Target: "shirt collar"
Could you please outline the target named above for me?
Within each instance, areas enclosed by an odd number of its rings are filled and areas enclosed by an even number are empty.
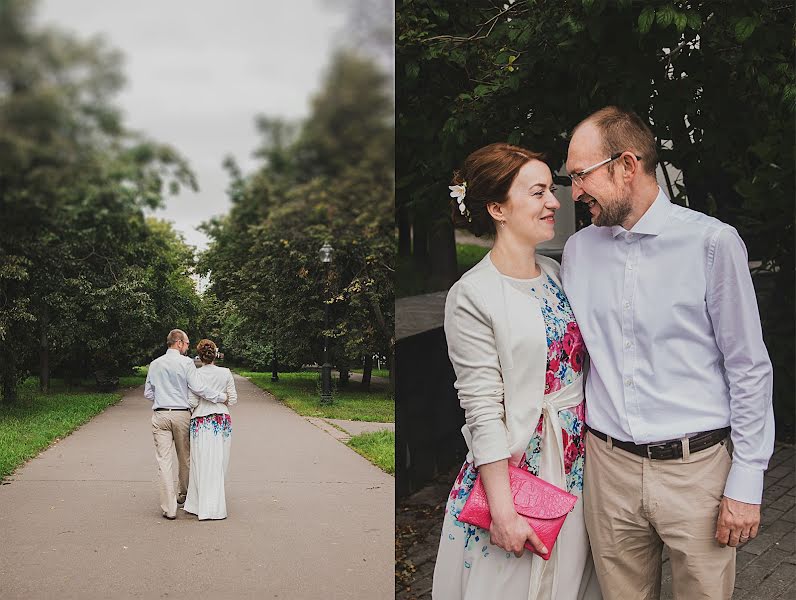
[[[659,186],[659,192],[655,200],[630,231],[633,233],[645,235],[659,235],[668,219],[672,205],[665,193]],[[611,233],[614,238],[626,231],[622,226],[618,225],[611,228]]]
[[[172,353],[179,355],[181,354],[178,350],[173,348],[171,348],[167,349],[167,354]]]

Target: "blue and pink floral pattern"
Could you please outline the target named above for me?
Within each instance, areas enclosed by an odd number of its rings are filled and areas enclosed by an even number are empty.
[[[210,431],[215,435],[221,435],[225,437],[229,437],[231,433],[231,419],[229,414],[216,413],[214,414],[192,418],[190,422],[190,433],[193,438],[197,437],[202,429]]]
[[[547,357],[547,369],[545,379],[545,393],[553,393],[574,382],[582,373],[586,356],[585,347],[571,307],[564,293],[549,275],[545,275],[542,285],[531,286],[531,292],[539,301],[545,323],[548,350]]]

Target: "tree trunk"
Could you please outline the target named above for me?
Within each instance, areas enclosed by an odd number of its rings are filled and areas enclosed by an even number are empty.
[[[411,235],[411,224],[407,207],[403,206],[397,210],[398,242],[398,256],[407,257],[411,255],[412,251],[411,244],[412,244]]]
[[[350,374],[349,368],[346,366],[344,367],[340,366],[339,369],[339,380],[338,385],[340,389],[347,389],[348,385]]]
[[[3,404],[10,405],[15,403],[17,399],[16,378],[16,370],[14,364],[7,364],[2,372],[2,388]]]
[[[429,248],[431,272],[430,277],[430,283],[434,289],[447,289],[458,279],[458,271],[454,230],[452,224],[447,220],[436,223],[433,227],[429,239]]]
[[[271,382],[275,382],[279,381],[278,374],[278,362],[275,356],[272,359],[272,371]]]
[[[370,386],[372,373],[373,363],[372,355],[368,353],[365,357],[363,371],[361,386],[367,391],[370,391]]]
[[[41,326],[39,348],[40,361],[39,366],[40,390],[45,393],[49,393],[50,387],[49,342],[47,333],[47,329],[49,324],[49,312],[45,306],[41,320]]]
[[[429,230],[428,225],[422,218],[415,215],[412,225],[411,235],[412,241],[412,255],[416,262],[421,263],[425,262],[429,254],[428,241]]]

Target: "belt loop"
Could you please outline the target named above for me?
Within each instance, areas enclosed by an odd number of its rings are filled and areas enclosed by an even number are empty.
[[[688,460],[690,456],[690,442],[688,437],[684,437],[681,439],[682,449],[682,463]]]
[[[609,450],[612,450],[613,446],[613,440],[611,436],[607,435],[606,436],[606,440],[607,446]]]

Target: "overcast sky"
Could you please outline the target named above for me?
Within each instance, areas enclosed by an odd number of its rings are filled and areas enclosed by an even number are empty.
[[[229,207],[225,192],[229,180],[221,166],[224,155],[232,154],[246,172],[256,164],[250,157],[258,142],[253,119],[258,114],[295,119],[307,116],[311,97],[319,88],[337,38],[345,33],[346,16],[343,3],[320,0],[298,0],[290,3],[273,0],[170,0],[158,3],[128,0],[40,0],[37,20],[40,25],[54,25],[86,37],[99,34],[125,55],[124,74],[128,82],[116,101],[124,111],[127,128],[143,132],[155,140],[175,146],[187,158],[198,179],[200,193],[186,192],[168,199],[166,208],[155,215],[173,222],[188,243],[204,249],[208,239],[194,228],[211,216],[227,212]]]

